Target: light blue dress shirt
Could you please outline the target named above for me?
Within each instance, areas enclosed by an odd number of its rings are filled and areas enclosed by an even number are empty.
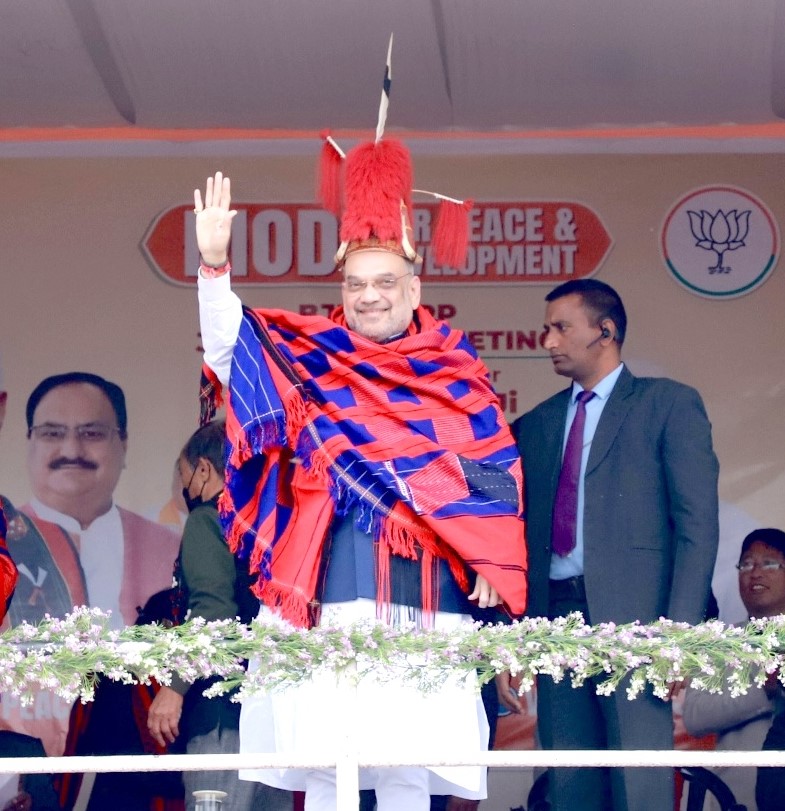
[[[624,364],[620,364],[617,368],[600,381],[593,389],[595,396],[586,405],[586,418],[578,488],[576,534],[576,546],[570,554],[564,557],[552,554],[549,578],[558,580],[583,575],[584,569],[583,519],[584,491],[584,476],[593,438],[603,410],[622,371]],[[577,383],[573,382],[566,418],[562,451],[563,455],[569,430],[577,410],[577,396],[584,388]]]

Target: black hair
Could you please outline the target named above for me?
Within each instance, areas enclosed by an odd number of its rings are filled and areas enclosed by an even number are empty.
[[[201,427],[193,433],[183,448],[181,455],[194,470],[196,468],[201,458],[207,459],[213,466],[218,474],[223,476],[225,469],[225,451],[226,429],[225,420],[214,420]]]
[[[556,287],[546,295],[545,300],[550,302],[572,294],[580,295],[584,307],[595,318],[597,325],[601,326],[603,321],[611,320],[615,327],[614,339],[619,345],[623,344],[626,335],[627,321],[626,311],[619,295],[610,285],[595,279],[572,279]]]
[[[35,412],[40,402],[46,394],[59,387],[71,384],[85,383],[93,385],[100,389],[108,399],[115,413],[118,425],[118,432],[121,439],[125,440],[127,436],[127,413],[124,393],[120,386],[98,375],[86,372],[69,372],[48,377],[37,385],[27,400],[26,409],[26,418],[29,437],[33,422]]]
[[[743,539],[740,555],[740,560],[749,549],[754,542],[760,542],[778,551],[785,557],[785,532],[779,529],[773,528],[760,528],[752,531]]]

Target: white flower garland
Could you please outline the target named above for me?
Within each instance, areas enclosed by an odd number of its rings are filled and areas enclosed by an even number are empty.
[[[362,623],[346,628],[292,629],[276,624],[194,620],[172,629],[148,624],[110,631],[105,613],[81,606],[62,619],[47,618],[36,626],[25,623],[0,634],[0,692],[18,695],[23,703],[30,703],[38,689],[52,690],[69,700],[92,700],[99,673],[126,683],[157,681],[168,685],[174,672],[187,681],[217,675],[225,678],[211,689],[213,694],[239,687],[237,699],[247,693],[284,687],[306,679],[317,668],[354,673],[358,679],[373,668],[377,678],[382,670],[391,679],[412,681],[422,690],[436,689],[449,674],[476,669],[481,683],[492,679],[497,672],[508,671],[521,680],[521,693],[531,688],[538,673],[559,680],[569,674],[575,687],[590,677],[605,677],[597,690],[608,695],[623,683],[629,698],[634,698],[650,683],[658,696],[667,694],[669,684],[689,677],[693,686],[714,692],[745,693],[753,683],[762,684],[767,674],[779,669],[781,679],[785,678],[785,616],[750,621],[746,627],[733,627],[714,621],[695,626],[664,620],[648,625],[586,625],[580,613],[557,619],[529,618],[507,625],[470,624],[447,632],[392,627],[379,623]],[[246,673],[242,662],[253,657],[260,663],[253,675]]]

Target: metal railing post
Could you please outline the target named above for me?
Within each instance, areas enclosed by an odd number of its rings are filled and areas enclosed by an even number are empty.
[[[345,724],[338,737],[340,744],[336,759],[336,806],[339,811],[357,811],[359,799],[359,754],[357,742],[357,695],[356,666],[353,662],[338,675],[338,699],[340,707],[339,717],[343,718]]]

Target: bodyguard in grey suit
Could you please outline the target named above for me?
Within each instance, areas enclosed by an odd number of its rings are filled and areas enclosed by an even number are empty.
[[[555,372],[571,379],[571,386],[520,417],[513,426],[524,463],[529,560],[529,615],[557,617],[578,609],[590,623],[654,622],[661,616],[694,624],[703,620],[718,543],[718,463],[712,448],[711,429],[701,398],[695,389],[665,378],[635,378],[620,361],[627,316],[614,288],[594,279],[568,281],[547,295],[544,347],[550,352]],[[671,704],[648,693],[630,702],[622,689],[610,697],[597,697],[594,682],[579,690],[545,677],[538,680],[538,728],[545,749],[665,749],[673,747]],[[554,811],[665,811],[673,807],[672,769],[567,769],[555,768],[550,773],[551,801]],[[585,423],[577,445],[580,461],[570,547],[557,555],[552,544],[554,511],[560,524],[565,525],[559,479],[568,433],[578,409],[585,409]],[[515,712],[517,702],[500,689],[500,697]],[[584,406],[576,400],[582,391],[595,392]]]

